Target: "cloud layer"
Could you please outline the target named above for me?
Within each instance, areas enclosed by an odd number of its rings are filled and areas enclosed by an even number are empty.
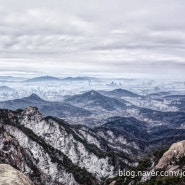
[[[178,76],[183,76],[185,68],[185,13],[184,9],[185,5],[185,1],[181,0],[176,1],[172,0],[165,0],[161,1],[157,0],[108,0],[80,0],[76,1],[68,0],[47,0],[43,1],[39,0],[33,0],[29,3],[24,0],[5,0],[7,1],[0,0],[0,61],[0,73],[5,74],[28,74],[32,75],[47,74],[52,74],[61,75],[64,73],[105,73],[133,73],[152,74],[157,75],[162,73],[174,77]]]

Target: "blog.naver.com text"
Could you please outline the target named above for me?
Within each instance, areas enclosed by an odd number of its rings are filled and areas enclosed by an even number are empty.
[[[185,171],[163,171],[159,170],[145,171],[137,171],[123,170],[119,170],[119,176],[130,177],[130,178],[141,177],[146,176],[151,177],[155,177],[159,176],[164,177],[173,176],[183,178],[181,177],[185,177]]]

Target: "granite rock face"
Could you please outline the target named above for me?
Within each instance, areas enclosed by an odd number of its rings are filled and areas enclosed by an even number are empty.
[[[169,150],[164,153],[162,157],[159,161],[157,165],[156,164],[156,169],[164,169],[170,171],[179,170],[180,166],[178,165],[182,165],[182,162],[179,161],[185,156],[185,140],[178,142],[173,144],[169,149]]]
[[[22,173],[15,169],[9,165],[5,164],[0,164],[0,185],[6,184],[7,185],[35,185],[30,181],[31,180],[27,177]]]

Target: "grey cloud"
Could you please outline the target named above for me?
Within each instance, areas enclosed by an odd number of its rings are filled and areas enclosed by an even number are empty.
[[[11,67],[11,71],[21,69],[35,73],[35,74],[42,73],[42,66],[48,74],[70,71],[76,72],[83,71],[99,71],[110,72],[112,69],[115,73],[121,71],[129,73],[136,71],[142,73],[148,73],[152,67],[154,73],[158,74],[164,63],[168,63],[168,68],[167,73],[171,75],[171,69],[175,69],[173,73],[181,73],[185,63],[185,18],[185,14],[184,9],[185,5],[185,1],[163,0],[114,0],[86,0],[88,1],[80,0],[76,1],[68,0],[45,0],[44,2],[40,0],[32,0],[30,4],[24,0],[7,0],[6,1],[0,0],[0,41],[1,65],[0,72],[8,70],[7,60],[16,66],[15,68]],[[36,59],[38,63],[34,62]]]

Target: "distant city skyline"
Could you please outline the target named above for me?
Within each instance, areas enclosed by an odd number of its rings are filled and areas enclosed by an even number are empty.
[[[0,0],[0,76],[13,76],[32,77],[49,75],[61,77],[64,76],[99,76],[126,77],[135,78],[133,77],[166,78],[184,78],[185,64],[185,13],[184,9],[185,5],[185,1],[163,0],[164,1],[154,0],[113,0],[89,0],[85,1],[81,0],[76,1],[68,0],[47,0],[43,1],[39,0],[33,0],[29,3],[24,0],[5,0],[7,1]]]

